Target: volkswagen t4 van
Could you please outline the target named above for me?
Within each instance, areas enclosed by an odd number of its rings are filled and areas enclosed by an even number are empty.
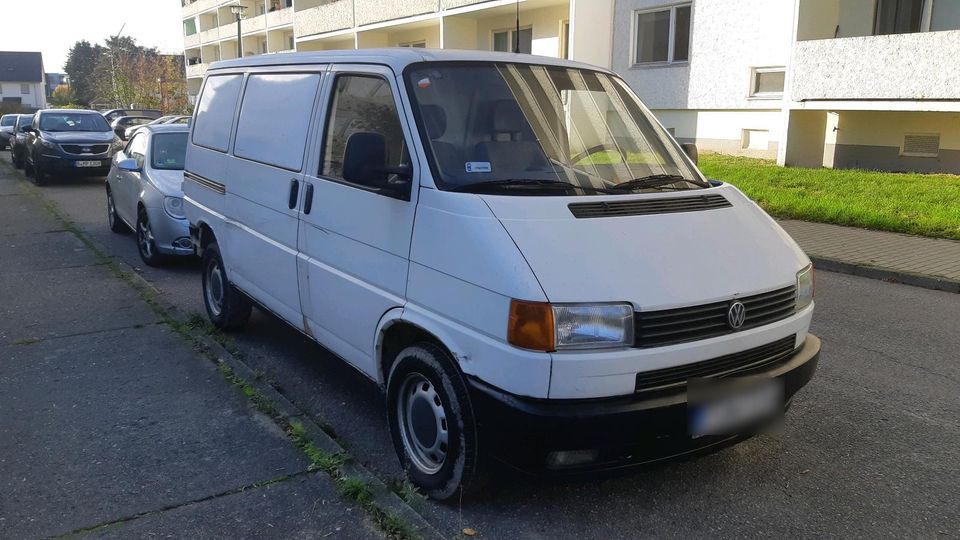
[[[243,326],[254,304],[284,320],[384,387],[390,429],[398,456],[413,483],[438,500],[477,486],[495,461],[527,472],[565,474],[626,467],[717,448],[746,438],[785,410],[814,373],[821,342],[808,332],[813,310],[813,270],[807,257],[774,221],[732,185],[707,180],[695,166],[695,149],[677,144],[619,76],[601,68],[557,59],[501,53],[397,48],[258,56],[214,63],[207,72],[193,118],[184,176],[185,210],[202,262],[202,292],[210,320],[223,330]]]

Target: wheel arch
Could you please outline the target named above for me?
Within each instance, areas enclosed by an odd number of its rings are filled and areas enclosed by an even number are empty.
[[[449,354],[455,369],[463,376],[462,361],[467,356],[447,332],[433,324],[429,320],[401,307],[397,307],[386,312],[382,317],[377,328],[374,347],[377,369],[377,383],[385,389],[389,373],[397,354],[406,347],[414,343],[426,341],[435,344]]]

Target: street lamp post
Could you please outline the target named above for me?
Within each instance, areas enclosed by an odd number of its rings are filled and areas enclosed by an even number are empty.
[[[235,15],[237,26],[237,57],[241,59],[243,55],[242,50],[241,21],[242,15],[246,7],[238,3],[238,4],[230,6],[231,13]]]
[[[164,107],[163,84],[163,79],[159,77],[157,79],[160,95],[160,107],[161,111],[165,111]]]

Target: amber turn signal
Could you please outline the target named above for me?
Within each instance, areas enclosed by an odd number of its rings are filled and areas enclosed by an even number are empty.
[[[550,352],[555,351],[555,343],[553,310],[550,304],[546,303],[517,300],[511,300],[508,328],[508,343],[521,348]]]

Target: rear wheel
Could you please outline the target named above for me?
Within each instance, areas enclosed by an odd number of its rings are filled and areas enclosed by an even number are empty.
[[[217,243],[213,242],[204,248],[202,265],[203,269],[202,280],[204,303],[209,318],[215,327],[224,330],[236,329],[242,327],[250,317],[252,305],[249,300],[233,286],[227,279],[222,258]]]
[[[413,345],[400,352],[390,371],[387,386],[387,413],[393,441],[398,456],[411,481],[426,494],[434,499],[445,500],[460,494],[467,495],[476,494],[486,483],[487,475],[479,454],[477,426],[465,383],[449,354],[434,343],[425,342]]]

